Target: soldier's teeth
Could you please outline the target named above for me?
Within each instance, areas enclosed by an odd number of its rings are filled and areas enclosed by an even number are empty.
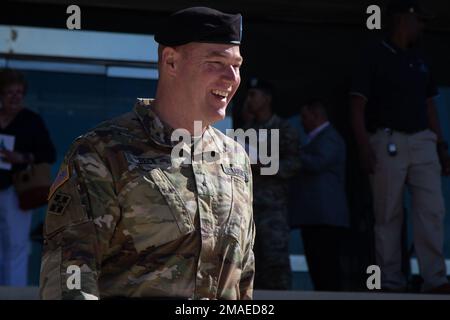
[[[228,92],[224,91],[217,90],[213,90],[212,93],[216,95],[223,96],[221,97],[226,97],[228,96]]]

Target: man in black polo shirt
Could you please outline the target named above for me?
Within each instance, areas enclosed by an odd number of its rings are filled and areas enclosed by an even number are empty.
[[[368,47],[356,67],[351,92],[352,122],[360,152],[360,159],[363,169],[370,174],[374,202],[376,259],[381,269],[381,281],[382,289],[390,291],[402,291],[406,289],[406,282],[401,271],[401,232],[403,217],[403,191],[406,184],[411,192],[415,250],[418,257],[421,275],[424,280],[422,290],[426,292],[443,293],[450,293],[443,250],[445,208],[441,190],[441,170],[447,176],[450,172],[450,159],[447,152],[447,144],[443,139],[434,100],[438,93],[427,64],[415,47],[422,33],[424,22],[427,18],[416,0],[393,0],[387,8],[389,20],[387,38]]]

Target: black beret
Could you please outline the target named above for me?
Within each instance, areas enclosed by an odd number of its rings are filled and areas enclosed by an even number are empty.
[[[229,14],[221,12],[217,10],[205,7],[192,7],[174,13],[167,18],[159,27],[155,35],[155,41],[164,46],[177,46],[193,42],[217,43],[230,44],[235,44],[239,45],[241,43],[242,25],[242,18],[241,14]]]
[[[273,95],[274,91],[274,89],[273,85],[269,82],[263,79],[255,78],[257,77],[253,77],[249,79],[247,86],[248,89],[258,89],[263,91],[268,94]]]

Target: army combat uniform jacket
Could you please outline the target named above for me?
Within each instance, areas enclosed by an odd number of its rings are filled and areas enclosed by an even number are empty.
[[[172,130],[162,122],[151,109],[152,99],[140,99],[133,111],[110,121],[105,122],[76,140],[67,154],[50,192],[44,231],[44,246],[41,270],[40,293],[42,299],[84,299],[128,297],[133,298],[251,299],[254,273],[254,258],[252,249],[255,235],[252,213],[252,177],[248,158],[241,146],[212,127],[208,127],[201,138],[203,148],[199,149],[195,144],[184,144],[184,148],[194,153],[192,164],[181,163],[171,156],[171,151],[178,142],[171,142]],[[220,161],[196,161],[195,157],[207,153]]]

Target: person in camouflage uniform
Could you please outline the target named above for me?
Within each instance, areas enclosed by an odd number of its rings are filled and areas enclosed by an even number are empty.
[[[253,166],[254,182],[254,197],[253,208],[256,227],[255,256],[256,266],[255,289],[287,290],[291,288],[291,272],[289,254],[289,242],[290,230],[287,215],[287,199],[288,178],[294,176],[300,166],[299,159],[299,141],[297,132],[289,123],[273,113],[271,108],[273,92],[272,84],[260,79],[252,78],[249,82],[245,106],[255,116],[255,120],[247,126],[256,129],[268,129],[267,141],[269,150],[271,150],[270,144],[271,140],[271,129],[279,129],[279,171],[274,175],[260,175],[261,164]]]
[[[226,107],[240,84],[239,69],[242,59],[239,53],[241,15],[226,14],[207,8],[190,8],[176,13],[169,18],[171,28],[175,25],[186,32],[173,33],[170,28],[159,32],[155,38],[159,43],[159,80],[156,99],[139,99],[132,112],[101,124],[76,140],[66,155],[49,195],[49,202],[44,231],[44,246],[41,270],[40,293],[42,299],[168,298],[191,299],[251,299],[253,291],[254,265],[253,249],[255,230],[252,214],[252,177],[250,163],[244,149],[236,142],[209,125],[224,117]],[[172,139],[174,128],[185,128],[191,135],[190,140],[181,142],[182,150],[192,153],[193,161],[183,162],[171,155],[180,142]],[[196,137],[191,125],[194,120],[202,120],[202,131]],[[80,282],[73,280],[77,268],[80,272]]]

